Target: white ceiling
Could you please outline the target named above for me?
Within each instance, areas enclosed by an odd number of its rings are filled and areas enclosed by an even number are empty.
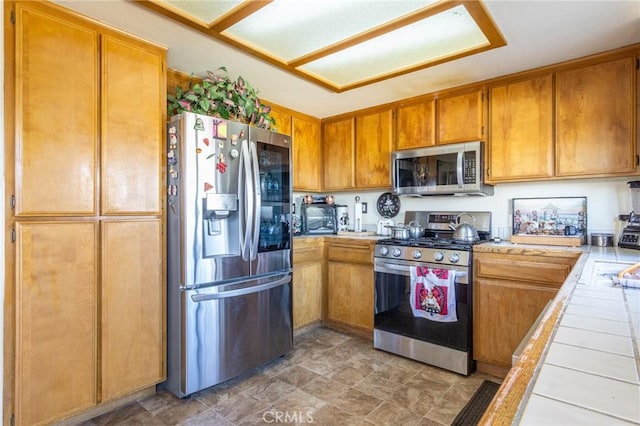
[[[242,76],[259,90],[259,95],[266,100],[321,118],[389,102],[555,63],[640,42],[640,0],[606,1],[553,1],[487,0],[483,3],[507,42],[506,46],[341,93],[335,93],[293,75],[129,1],[123,0],[54,0],[54,2],[102,22],[164,46],[168,48],[167,64],[169,68],[201,76],[222,66],[226,67],[231,77]]]

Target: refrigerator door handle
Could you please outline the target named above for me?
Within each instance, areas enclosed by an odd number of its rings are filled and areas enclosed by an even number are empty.
[[[238,184],[240,211],[240,247],[243,260],[248,261],[250,257],[250,248],[251,228],[253,220],[254,208],[253,201],[253,197],[251,189],[251,168],[248,144],[248,140],[243,140],[241,150],[239,171]]]
[[[253,187],[250,192],[254,194],[254,201],[253,236],[251,246],[251,254],[250,259],[255,260],[257,256],[260,230],[260,218],[261,200],[259,167],[256,143],[252,141],[250,144],[250,150],[252,165],[252,183]]]
[[[255,286],[239,289],[210,294],[200,294],[192,295],[191,298],[193,302],[202,302],[210,300],[216,300],[245,295],[259,292],[267,290],[287,284],[291,282],[291,276],[289,274],[283,278],[267,283]]]

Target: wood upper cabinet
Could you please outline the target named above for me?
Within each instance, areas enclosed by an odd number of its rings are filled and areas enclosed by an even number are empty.
[[[443,96],[437,100],[437,118],[438,126],[437,145],[480,140],[484,139],[483,131],[484,103],[484,89],[478,89],[467,93]]]
[[[42,10],[36,2],[16,3],[16,50],[19,67],[16,72],[16,126],[15,171],[16,186],[24,190],[16,194],[16,206],[15,213],[17,217],[49,215],[56,216],[93,215],[97,210],[96,179],[99,132],[98,111],[100,58],[98,48],[100,36],[96,28],[72,17],[65,17],[56,11]]]
[[[394,145],[394,132],[393,109],[388,109],[377,112],[373,112],[363,115],[357,115],[355,119],[355,188],[389,188],[391,184],[390,170],[391,156]]]
[[[334,191],[354,188],[354,145],[355,129],[354,124],[355,120],[352,116],[334,121],[323,122],[322,129],[322,160],[324,164],[323,173],[323,189],[327,191]]]
[[[292,134],[292,116],[290,112],[282,108],[276,106],[272,106],[270,116],[275,119],[275,131],[279,133],[285,134],[291,136]]]
[[[97,248],[98,228],[95,222],[60,222],[30,221],[16,224],[16,274],[19,280],[16,287],[16,313],[18,325],[16,329],[15,402],[15,420],[18,425],[50,424],[55,420],[78,413],[95,405],[97,401],[98,323],[97,317],[98,295],[98,269]]]
[[[573,267],[579,254],[552,252],[545,254],[533,254],[487,253],[474,251],[473,339],[473,358],[482,363],[497,368],[505,374],[511,366],[513,353],[546,305],[555,295]],[[483,372],[484,366],[479,364],[477,368]]]
[[[573,69],[558,71],[556,77],[556,176],[586,176],[630,174],[636,172],[636,142],[634,138],[634,104],[636,71],[635,67],[636,57],[627,57]]]
[[[396,149],[400,150],[425,147],[435,145],[435,99],[430,99],[415,103],[399,105],[396,110]]]
[[[320,120],[311,117],[305,118],[294,115],[292,119],[292,139],[293,151],[292,155],[293,167],[293,186],[294,190],[299,190],[320,191],[322,188],[322,168],[321,133]]]
[[[161,215],[164,183],[162,179],[164,125],[166,113],[165,81],[163,75],[165,56],[164,50],[149,47],[132,39],[105,34],[102,43],[102,109],[102,164],[102,213],[108,215],[133,214],[141,215]]]
[[[548,74],[521,81],[513,82],[489,88],[489,128],[487,157],[488,181],[493,182],[540,179],[553,177],[554,171],[553,106],[553,91],[552,76]]]

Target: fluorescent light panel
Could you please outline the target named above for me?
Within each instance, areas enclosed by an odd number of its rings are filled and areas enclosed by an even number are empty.
[[[417,65],[434,61],[472,49],[488,45],[489,41],[463,6],[458,6],[444,12],[328,56],[299,67],[304,71],[331,82],[339,86],[344,86],[375,78],[382,75],[399,72]]]
[[[185,24],[336,92],[347,90],[465,56],[505,45],[505,41],[479,1],[441,0],[135,0],[140,4]]]
[[[221,33],[241,43],[255,47],[285,62],[290,61],[351,37],[434,3],[437,0],[358,0],[354,1],[334,0],[311,1],[307,0],[277,0]]]

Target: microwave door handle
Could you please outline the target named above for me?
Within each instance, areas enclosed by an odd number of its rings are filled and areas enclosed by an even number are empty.
[[[457,161],[457,165],[456,170],[457,174],[458,188],[462,189],[464,184],[463,175],[463,169],[464,151],[460,151],[458,152]]]

